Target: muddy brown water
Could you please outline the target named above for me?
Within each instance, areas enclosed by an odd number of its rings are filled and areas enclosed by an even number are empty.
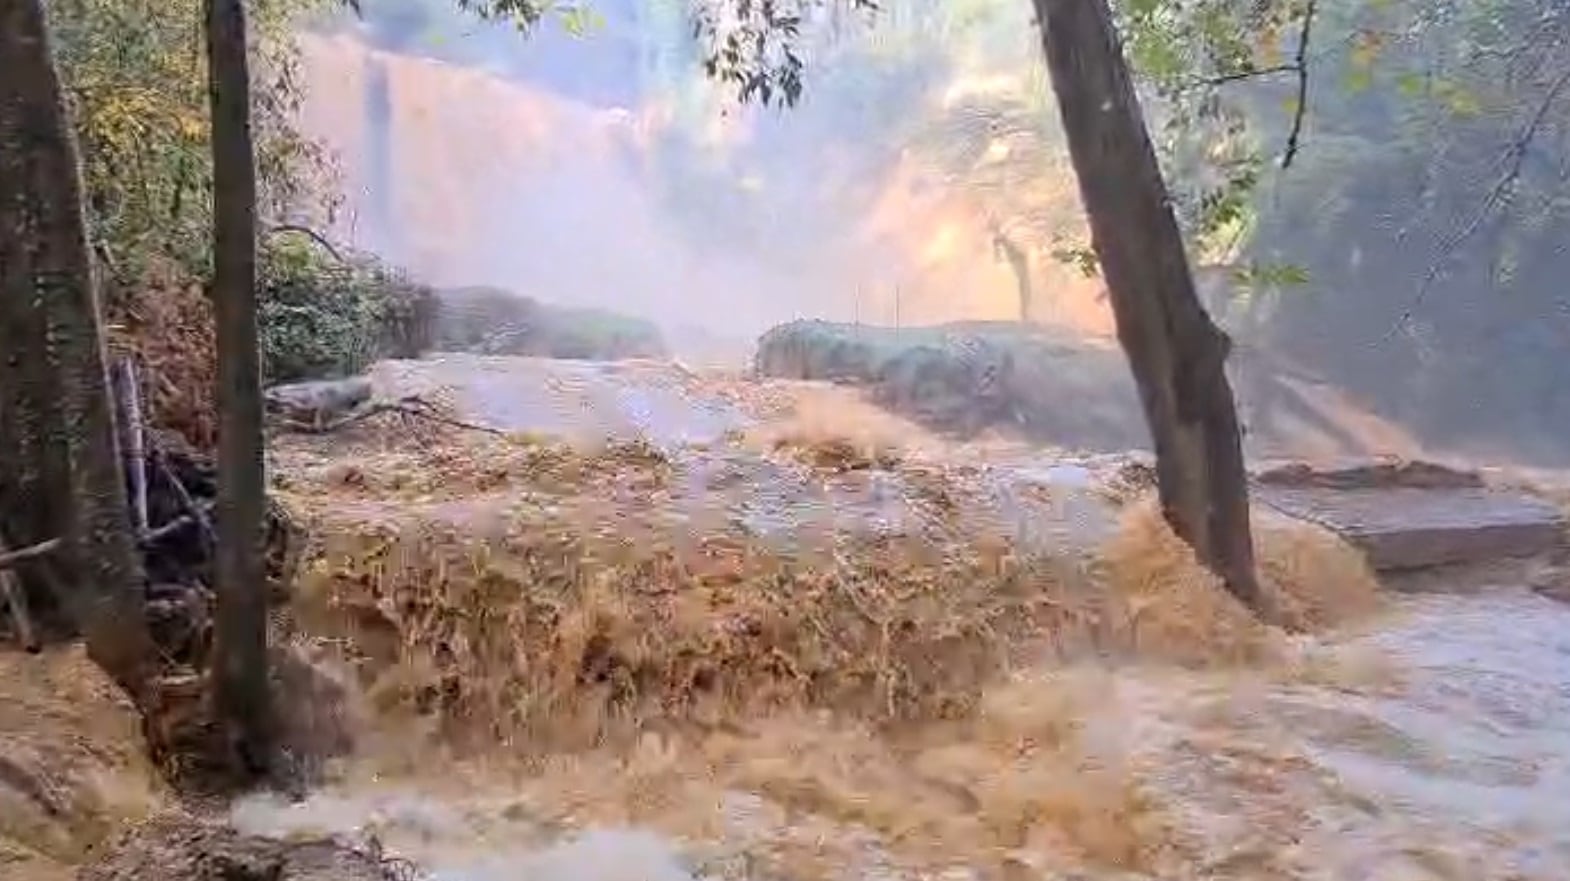
[[[342,779],[295,805],[258,797],[234,805],[233,820],[244,831],[275,835],[325,831],[374,836],[390,852],[411,859],[437,881],[654,881],[841,878],[1332,879],[1392,881],[1562,881],[1570,876],[1570,608],[1508,584],[1481,592],[1393,597],[1376,616],[1312,637],[1276,637],[1278,651],[1258,666],[1192,669],[1139,660],[1029,665],[990,688],[975,722],[880,731],[828,712],[762,719],[707,733],[647,735],[635,750],[510,761],[506,754],[456,762],[439,754],[370,753],[345,769]],[[636,435],[682,455],[785,414],[811,412],[818,432],[851,425],[916,449],[945,446],[830,389],[759,391],[652,365],[548,365],[453,358],[378,368],[384,389],[438,391],[492,425],[576,437]],[[1088,546],[1106,537],[1112,522],[1095,488],[1115,462],[1103,458],[975,446],[943,453],[977,463],[982,494],[1006,500],[1024,481],[1053,486],[1061,540]],[[844,528],[841,519],[901,521],[900,493],[876,488],[848,501],[744,457],[735,467],[755,488],[743,497],[760,533],[806,509],[823,509],[826,529]],[[725,456],[693,453],[691,495],[710,493]]]
[[[856,795],[806,797],[785,784],[793,774],[777,767],[749,775],[708,772],[702,754],[635,759],[587,758],[570,770],[481,781],[456,768],[338,785],[295,805],[252,799],[234,808],[241,829],[270,834],[373,831],[390,850],[411,857],[440,881],[606,881],[724,877],[989,877],[996,865],[1015,868],[1013,877],[1157,878],[1444,879],[1562,879],[1570,876],[1570,607],[1503,587],[1487,595],[1404,597],[1375,624],[1303,646],[1301,669],[1201,673],[1158,668],[1025,671],[998,696],[1018,700],[1001,743],[930,739],[916,756],[839,733],[833,724],[809,720],[791,734],[822,739],[778,759],[827,770],[828,786],[852,786],[858,771],[841,763],[867,763],[865,786],[887,787],[861,807],[869,816],[901,801],[933,798],[922,766],[954,760],[949,782],[977,793],[969,803],[934,807],[977,816],[933,828],[954,839],[915,843],[859,821]],[[592,791],[577,793],[565,815],[548,806],[563,793],[563,776],[579,775]],[[764,725],[740,763],[764,764],[774,735]],[[984,753],[1031,743],[1065,755],[1042,759]],[[993,822],[1025,824],[1008,847],[987,827]],[[1023,791],[999,795],[998,772],[1017,774]],[[819,849],[827,868],[801,856],[802,837]],[[1051,806],[1021,807],[1035,796]],[[757,789],[728,785],[747,778]]]

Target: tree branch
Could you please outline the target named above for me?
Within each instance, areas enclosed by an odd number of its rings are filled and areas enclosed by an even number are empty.
[[[1212,87],[1285,73],[1296,72],[1299,68],[1297,63],[1284,63],[1260,68],[1252,68],[1231,72],[1197,80],[1180,87],[1180,91],[1186,91],[1198,88]]]
[[[1295,60],[1292,66],[1295,70],[1297,78],[1297,94],[1292,123],[1280,165],[1282,169],[1288,169],[1298,152],[1307,106],[1309,77],[1308,72],[1308,52],[1313,23],[1317,7],[1317,0],[1308,0],[1304,13]]]
[[[266,234],[270,236],[287,233],[294,233],[303,235],[313,240],[331,255],[339,264],[348,262],[337,248],[321,234],[307,227],[293,224],[282,224],[269,227]]]
[[[1530,118],[1523,126],[1501,156],[1505,168],[1467,223],[1440,243],[1438,256],[1430,266],[1412,300],[1397,319],[1380,339],[1380,344],[1386,343],[1405,327],[1426,299],[1449,257],[1463,244],[1477,234],[1496,207],[1506,200],[1519,179],[1527,152],[1545,122],[1549,111],[1570,82],[1570,69],[1566,69],[1554,80]]]
[[[61,545],[61,539],[54,538],[19,550],[0,553],[0,569],[6,569],[18,562],[37,557],[53,552]]]

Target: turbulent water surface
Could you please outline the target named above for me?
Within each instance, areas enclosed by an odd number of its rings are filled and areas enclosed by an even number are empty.
[[[238,824],[253,831],[373,831],[390,850],[413,859],[441,881],[676,879],[707,877],[884,877],[991,876],[998,865],[1034,877],[1069,869],[1089,878],[1562,879],[1570,876],[1570,609],[1524,591],[1503,588],[1485,595],[1405,597],[1378,624],[1310,646],[1293,670],[1198,673],[1164,669],[1042,671],[1002,690],[1020,701],[999,742],[925,740],[920,756],[888,756],[896,747],[833,731],[815,744],[784,745],[786,736],[812,736],[812,722],[777,737],[760,730],[740,761],[754,768],[752,792],[704,768],[699,755],[603,759],[490,786],[459,786],[443,771],[343,784],[295,805],[253,800],[235,808]],[[932,807],[956,816],[934,827],[939,835],[974,835],[968,840],[907,841],[890,834],[889,804],[935,797],[923,769],[950,752],[1004,751],[1034,740],[1030,748],[1066,753],[1041,762],[1001,755],[971,756],[953,779],[976,794]],[[856,777],[861,762],[886,790],[875,795],[802,793],[800,779],[823,767],[831,788]],[[1019,773],[1022,791],[999,795],[998,771]],[[1035,784],[1051,806],[1020,807]],[[801,857],[802,835],[822,849],[819,861]],[[802,761],[802,771],[767,766],[771,748],[774,762]],[[1055,766],[1067,774],[1048,783],[1038,772]],[[997,823],[1030,826],[1000,835]]]
[[[646,734],[634,747],[545,757],[521,748],[456,763],[431,754],[368,755],[335,784],[294,805],[259,798],[236,805],[233,818],[243,829],[271,834],[325,830],[369,835],[442,881],[869,878],[1176,878],[1562,881],[1570,876],[1570,607],[1503,585],[1483,592],[1395,595],[1377,613],[1313,637],[1272,637],[1269,657],[1241,662],[1201,625],[1166,633],[1198,667],[1167,664],[1172,654],[1134,652],[1119,661],[1029,664],[988,688],[973,720],[886,726],[828,712],[729,721],[723,725]],[[587,426],[595,432],[634,431],[684,457],[720,456],[706,445],[765,417],[765,395],[656,371],[649,382],[628,380],[644,368],[552,367],[529,398],[508,392],[520,379],[508,365],[447,363],[402,368],[470,399],[469,412],[512,429]],[[995,470],[1046,483],[1061,497],[1088,499],[1100,467],[1092,458]],[[835,397],[824,409],[843,415],[849,404]],[[688,413],[701,398],[704,419]]]

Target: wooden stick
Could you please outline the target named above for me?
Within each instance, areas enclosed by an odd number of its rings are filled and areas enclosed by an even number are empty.
[[[155,543],[170,535],[197,524],[197,521],[189,514],[178,517],[156,528],[151,529],[143,533],[140,537],[140,542],[144,547]]]
[[[8,568],[0,567],[0,597],[8,607],[19,639],[25,650],[30,653],[38,653],[41,649],[27,604],[25,594],[14,573]],[[4,542],[0,539],[0,556],[12,557]]]
[[[505,436],[506,432],[498,429],[445,416],[431,409],[429,403],[416,397],[409,397],[396,402],[383,402],[371,404],[331,422],[319,425],[297,420],[283,420],[284,426],[297,432],[309,434],[325,434],[337,431],[381,413],[398,413],[461,429],[501,436]]]
[[[6,550],[4,544],[0,541],[0,570],[7,570],[17,562],[47,554],[57,549],[61,544],[61,539],[54,538],[16,551]]]
[[[170,466],[162,448],[156,442],[152,445],[157,466],[174,491],[183,509],[200,526],[207,543],[207,549],[210,554],[216,552],[217,538],[213,525],[203,512]]]
[[[134,532],[138,535],[145,533],[149,526],[145,434],[140,392],[134,360],[122,357],[115,362],[113,378],[129,486]]]

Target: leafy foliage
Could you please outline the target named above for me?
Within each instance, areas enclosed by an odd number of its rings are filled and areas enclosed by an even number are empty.
[[[339,377],[359,373],[373,361],[389,357],[415,357],[429,346],[434,327],[435,293],[363,254],[344,261],[315,249],[290,242],[269,245],[261,283],[260,319],[264,374],[269,382],[281,382],[320,377]]]
[[[72,104],[84,162],[85,187],[94,246],[121,287],[133,288],[143,280],[154,262],[172,262],[200,276],[208,263],[211,191],[205,51],[200,25],[203,7],[200,0],[57,0],[49,5],[59,63]],[[288,30],[297,16],[311,8],[311,0],[259,0],[252,13],[257,52],[254,119],[266,217],[321,214],[331,209],[330,188],[318,186],[330,170],[322,150],[299,134],[291,119],[301,90]]]
[[[1336,3],[1326,6],[1313,131],[1302,165],[1279,177],[1262,212],[1250,250],[1266,259],[1288,256],[1312,269],[1315,296],[1284,301],[1269,335],[1282,350],[1316,366],[1439,442],[1470,443],[1489,436],[1520,454],[1564,462],[1562,437],[1570,425],[1570,399],[1550,378],[1570,347],[1570,314],[1558,280],[1570,267],[1561,245],[1570,230],[1570,153],[1570,97],[1569,8],[1542,0],[1466,0],[1436,5],[1393,2]],[[1259,100],[1255,113],[1268,120],[1269,106]]]

